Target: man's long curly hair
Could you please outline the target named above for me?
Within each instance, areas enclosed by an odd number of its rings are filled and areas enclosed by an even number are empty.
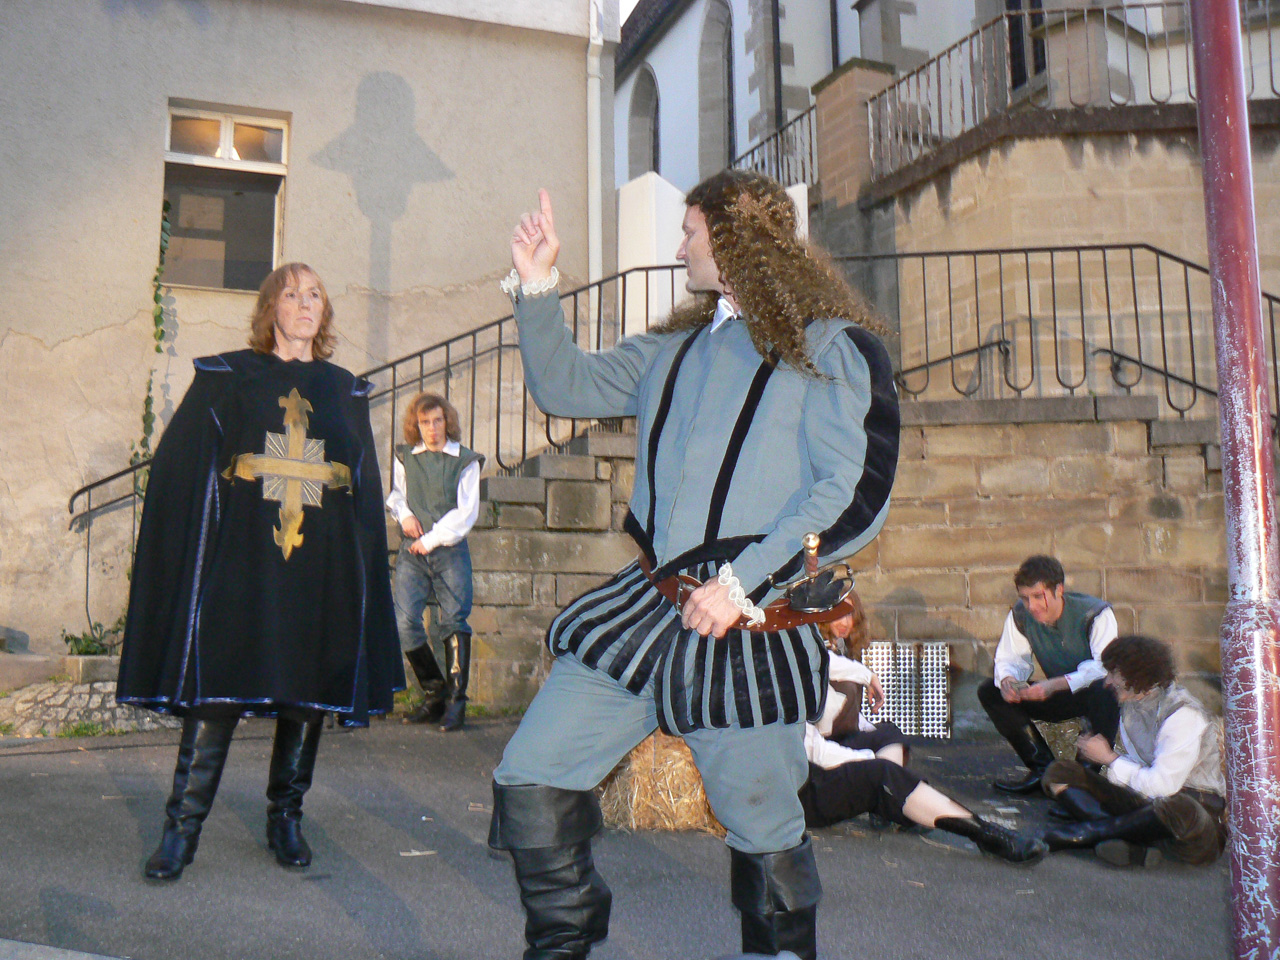
[[[846,319],[879,334],[886,332],[865,303],[852,289],[825,253],[797,236],[797,214],[792,200],[778,182],[758,172],[727,169],[695,186],[685,197],[686,206],[697,206],[706,219],[712,255],[724,284],[743,312],[753,343],[761,356],[785,363],[804,373],[818,374],[809,356],[804,331],[809,321],[823,318]],[[674,332],[699,328],[713,320],[718,296],[712,292],[695,294],[693,299],[678,306],[656,332]]]

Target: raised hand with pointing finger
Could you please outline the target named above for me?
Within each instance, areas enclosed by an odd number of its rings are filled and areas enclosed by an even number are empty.
[[[557,259],[560,247],[560,242],[555,230],[551,200],[546,189],[539,189],[539,211],[524,213],[515,227],[511,240],[512,263],[522,283],[528,284],[544,280],[550,276]]]

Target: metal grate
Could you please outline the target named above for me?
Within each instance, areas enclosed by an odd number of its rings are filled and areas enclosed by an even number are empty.
[[[880,641],[874,642],[863,652],[862,661],[879,676],[885,695],[885,705],[874,713],[864,699],[863,714],[871,722],[892,721],[907,735],[943,738],[950,738],[949,670],[950,650],[946,642],[897,643]]]

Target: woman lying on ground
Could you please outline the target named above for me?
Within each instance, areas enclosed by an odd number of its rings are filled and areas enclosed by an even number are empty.
[[[825,711],[817,724],[806,724],[805,743],[811,777],[799,793],[809,828],[825,827],[869,812],[904,826],[918,825],[942,830],[969,838],[983,851],[1013,863],[1037,862],[1048,850],[1043,842],[982,819],[905,768],[909,754],[903,733],[892,723],[871,724],[860,712],[862,690],[866,690],[874,710],[884,703],[884,694],[876,674],[860,662],[843,655],[842,650],[852,653],[867,646],[866,618],[859,601],[853,613],[822,627],[830,652],[830,684]]]

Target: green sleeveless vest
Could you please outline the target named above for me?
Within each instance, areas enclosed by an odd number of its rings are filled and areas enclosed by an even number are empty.
[[[1048,678],[1058,677],[1074,671],[1082,661],[1093,659],[1089,641],[1092,624],[1098,615],[1109,606],[1105,601],[1080,593],[1067,592],[1064,596],[1063,614],[1054,626],[1042,625],[1032,617],[1020,599],[1012,610],[1016,627],[1028,639],[1034,656]]]
[[[457,507],[457,488],[463,470],[473,462],[483,462],[483,456],[462,446],[458,456],[427,450],[414,454],[410,445],[396,447],[405,467],[406,496],[410,509],[427,530],[444,515]]]

